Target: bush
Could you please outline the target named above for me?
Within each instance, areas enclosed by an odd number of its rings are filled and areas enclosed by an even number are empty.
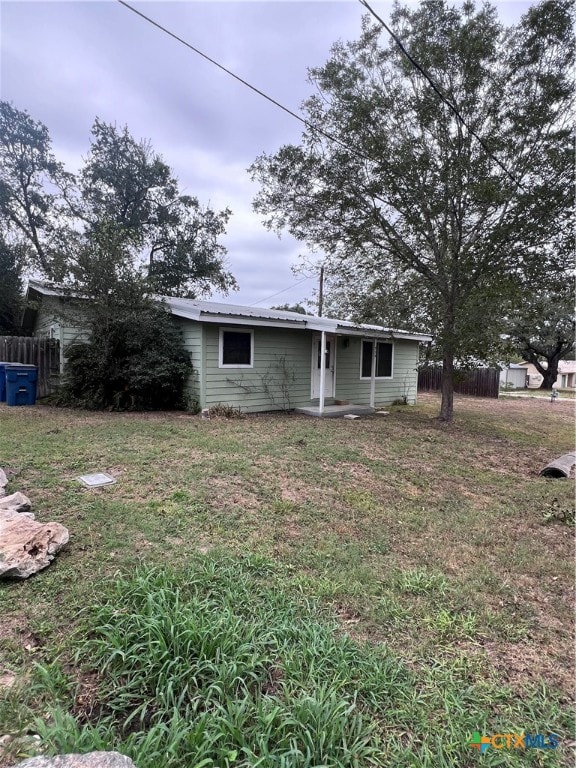
[[[239,419],[244,419],[246,416],[239,407],[230,406],[230,405],[219,403],[209,408],[209,417],[212,418]]]
[[[181,335],[170,315],[161,304],[143,299],[132,306],[114,305],[96,309],[90,324],[90,337],[88,341],[75,344],[68,348],[64,384],[56,402],[62,405],[70,405],[93,409],[130,410],[175,409],[186,408],[185,385],[192,368],[189,356],[184,347]]]

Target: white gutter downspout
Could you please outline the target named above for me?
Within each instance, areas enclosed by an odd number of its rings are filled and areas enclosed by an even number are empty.
[[[375,381],[376,373],[377,351],[377,342],[375,338],[373,341],[373,346],[371,366],[370,396],[370,407],[375,408]]]
[[[320,382],[319,405],[319,416],[323,416],[325,396],[325,366],[326,344],[326,332],[322,330],[321,334],[320,357]]]

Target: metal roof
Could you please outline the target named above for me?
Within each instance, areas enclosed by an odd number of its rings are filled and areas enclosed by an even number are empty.
[[[432,339],[431,335],[367,324],[355,323],[350,321],[307,315],[288,311],[230,304],[204,300],[186,299],[163,296],[173,315],[193,320],[213,323],[227,321],[233,323],[260,325],[271,327],[288,327],[343,334],[381,336],[388,338],[400,338],[425,342]]]
[[[211,323],[224,323],[272,327],[278,327],[328,332],[328,333],[389,338],[400,338],[422,342],[432,341],[432,335],[424,333],[417,333],[375,325],[356,323],[345,320],[319,317],[281,310],[245,306],[207,300],[188,299],[166,296],[158,297],[165,301],[173,315],[195,321]],[[64,292],[59,286],[30,279],[28,288],[49,296],[62,296]]]

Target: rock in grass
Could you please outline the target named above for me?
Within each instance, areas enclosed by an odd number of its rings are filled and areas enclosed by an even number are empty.
[[[57,553],[69,541],[69,531],[59,523],[51,522],[43,524],[33,520],[25,514],[19,514],[15,516],[4,517],[0,516],[0,578],[7,579],[24,579],[49,565]]]
[[[116,752],[93,752],[82,755],[78,754],[71,754],[52,757],[37,757],[28,759],[11,768],[136,768],[135,764],[127,757]]]
[[[4,496],[5,494],[5,487],[6,487],[8,483],[8,479],[4,470],[0,468],[0,496]]]
[[[29,498],[20,492],[16,492],[14,493],[0,498],[0,514],[5,511],[10,511],[20,513],[30,512],[31,506],[31,502]]]

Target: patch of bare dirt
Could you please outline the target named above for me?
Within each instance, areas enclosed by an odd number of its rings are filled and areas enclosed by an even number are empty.
[[[212,476],[209,485],[211,506],[216,507],[224,507],[235,506],[243,508],[246,511],[252,511],[259,510],[261,506],[261,501],[256,494],[248,490],[245,478],[239,476],[227,475],[222,477]]]
[[[96,720],[101,711],[99,691],[99,685],[100,679],[98,673],[86,671],[79,672],[77,689],[72,708],[72,714],[84,723],[89,723]]]
[[[11,672],[7,671],[0,671],[0,689],[4,689],[11,688],[15,683],[17,679],[15,674]]]
[[[503,681],[515,690],[520,692],[527,683],[538,684],[545,682],[549,687],[559,689],[565,696],[567,701],[572,701],[574,692],[574,665],[561,653],[561,649],[544,648],[527,642],[510,643],[487,641],[481,644],[490,662],[500,673]]]
[[[542,391],[540,396],[489,398],[483,398],[464,395],[454,395],[454,409],[456,414],[461,410],[474,410],[480,412],[497,414],[502,412],[523,414],[536,412],[551,413],[558,411],[568,412],[576,410],[576,398],[561,397],[551,404],[549,397]],[[440,403],[440,394],[421,392],[418,396],[418,404],[435,405]]]

